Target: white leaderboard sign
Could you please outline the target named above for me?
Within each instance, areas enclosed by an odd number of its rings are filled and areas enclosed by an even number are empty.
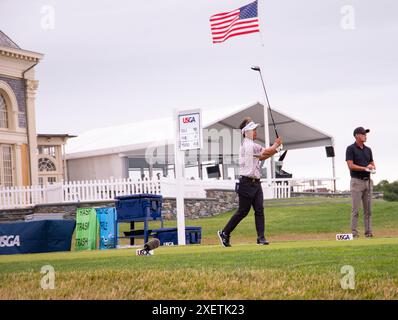
[[[178,132],[179,150],[182,151],[198,149],[202,148],[203,145],[202,132],[201,111],[202,110],[198,109],[196,110],[182,111],[178,112]]]
[[[185,155],[184,151],[189,150],[201,149],[203,147],[202,138],[201,109],[185,110],[175,110],[175,123],[176,127],[175,134],[175,161],[176,183],[176,188],[177,192],[176,199],[177,219],[178,241],[178,245],[185,245],[186,243],[185,221],[184,206],[184,197],[183,182],[185,174],[184,172],[185,166],[184,162]]]

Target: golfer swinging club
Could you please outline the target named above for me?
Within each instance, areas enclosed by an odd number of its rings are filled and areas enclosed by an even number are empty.
[[[260,180],[261,176],[260,167],[260,161],[267,159],[276,153],[278,148],[282,143],[281,139],[277,138],[271,147],[265,148],[255,142],[257,135],[256,128],[260,125],[255,123],[249,117],[244,119],[240,126],[241,131],[244,138],[241,145],[239,161],[240,165],[240,178],[236,188],[239,198],[239,208],[226,225],[222,231],[218,231],[218,235],[220,239],[221,243],[224,247],[230,247],[230,235],[242,219],[246,217],[252,205],[254,209],[255,221],[257,235],[257,245],[267,245],[269,244],[264,235],[265,222],[263,200],[263,193]]]

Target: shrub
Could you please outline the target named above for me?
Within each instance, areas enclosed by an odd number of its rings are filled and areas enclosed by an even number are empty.
[[[383,192],[384,198],[387,201],[398,201],[398,181],[397,181],[390,183],[386,180],[382,180],[380,183],[375,186],[374,190],[379,192]]]
[[[375,186],[374,187],[374,191],[380,192],[384,192],[387,185],[388,187],[389,183],[387,180],[383,180],[381,181]]]

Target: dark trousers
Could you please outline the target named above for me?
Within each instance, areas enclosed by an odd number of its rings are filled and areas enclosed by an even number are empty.
[[[235,214],[231,218],[222,231],[228,235],[233,231],[243,218],[247,216],[252,206],[253,206],[255,218],[255,224],[258,237],[263,237],[264,235],[265,222],[263,200],[264,202],[262,187],[260,182],[254,182],[248,179],[244,178],[239,180],[239,187],[237,191],[239,198],[239,207]]]

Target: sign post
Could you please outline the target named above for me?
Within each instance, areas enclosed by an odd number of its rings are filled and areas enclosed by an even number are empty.
[[[176,189],[177,193],[176,198],[177,220],[178,242],[179,245],[186,245],[185,228],[184,199],[184,192],[183,188],[184,180],[185,158],[185,151],[201,149],[203,145],[202,123],[201,110],[199,109],[195,109],[193,110],[183,110],[185,111],[174,110],[174,115],[176,128],[175,129],[175,163],[176,185]]]

